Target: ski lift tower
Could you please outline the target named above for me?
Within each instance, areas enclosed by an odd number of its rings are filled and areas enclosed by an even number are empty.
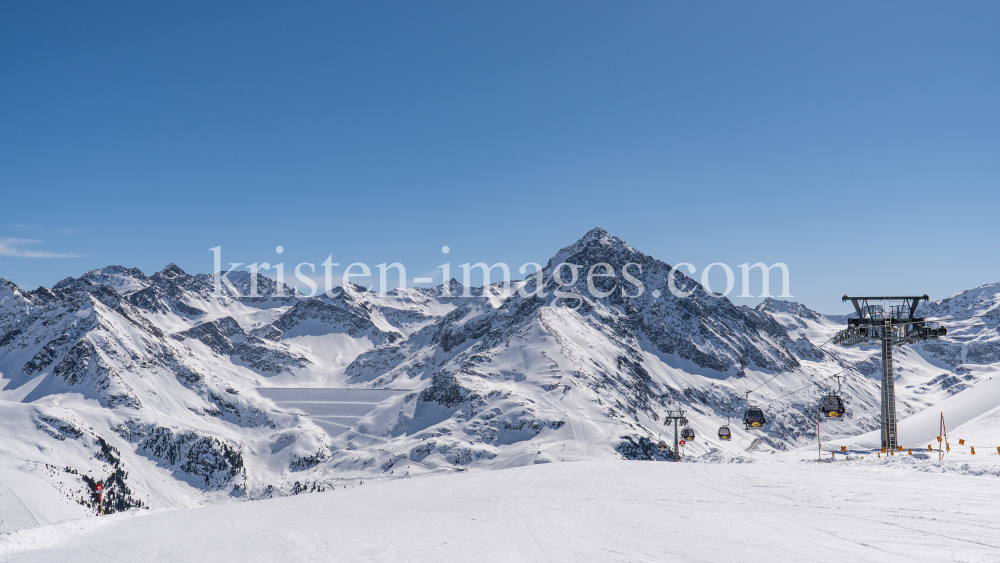
[[[851,301],[858,315],[857,319],[848,319],[848,328],[837,333],[832,340],[834,344],[845,346],[882,345],[881,417],[882,427],[882,447],[893,451],[898,447],[896,427],[896,406],[893,375],[893,346],[901,345],[946,336],[946,328],[933,328],[923,319],[915,316],[918,303],[929,300],[928,295],[904,297],[883,296],[879,297],[851,297],[844,295],[843,302]]]
[[[679,453],[678,424],[687,426],[688,420],[684,415],[686,411],[682,410],[670,410],[672,411],[667,411],[664,417],[664,424],[667,425],[671,420],[674,424],[674,446],[673,455],[674,461],[679,461]]]

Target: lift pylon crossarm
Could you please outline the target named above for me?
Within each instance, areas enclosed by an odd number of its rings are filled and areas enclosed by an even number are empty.
[[[865,312],[870,311],[869,306],[870,303],[876,303],[880,304],[888,302],[899,301],[908,308],[908,317],[913,318],[920,300],[929,301],[929,297],[926,294],[921,296],[884,296],[862,297],[851,297],[845,294],[842,299],[843,302],[851,301],[855,308],[860,318],[865,318]],[[897,310],[902,312],[902,308]]]
[[[857,319],[848,319],[848,328],[837,333],[832,339],[833,344],[844,346],[878,345],[887,340],[896,345],[943,337],[947,334],[947,329],[940,327],[932,327],[924,318],[914,316],[920,302],[929,300],[927,295],[913,296],[852,297],[845,295],[842,300],[853,304],[858,315]]]

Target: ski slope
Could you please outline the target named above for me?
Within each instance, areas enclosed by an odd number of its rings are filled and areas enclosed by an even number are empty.
[[[676,463],[609,461],[569,462],[371,483],[322,493],[180,510],[138,511],[26,529],[0,536],[0,549],[6,561],[43,562],[106,561],[448,561],[637,561],[728,562],[836,560],[859,561],[1000,561],[1000,540],[995,533],[1000,510],[1000,492],[994,478],[904,470],[887,465],[797,461],[759,454],[757,463]]]

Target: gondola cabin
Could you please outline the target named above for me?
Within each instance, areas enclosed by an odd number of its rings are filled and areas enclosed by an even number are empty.
[[[744,414],[744,422],[747,429],[758,428],[763,427],[767,421],[761,408],[755,407],[749,407]]]
[[[820,401],[819,408],[822,413],[824,418],[831,419],[839,419],[844,417],[846,410],[843,400],[838,395],[825,395]]]
[[[718,435],[719,439],[724,440],[731,440],[732,435],[730,429],[728,425],[719,428]]]
[[[693,429],[686,427],[681,431],[681,438],[687,441],[693,441],[695,438],[695,433]]]

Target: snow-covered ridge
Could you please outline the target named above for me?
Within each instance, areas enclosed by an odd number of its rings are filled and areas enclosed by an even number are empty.
[[[190,275],[173,264],[151,275],[114,265],[29,292],[0,277],[0,415],[11,438],[0,445],[0,484],[30,470],[40,491],[48,487],[68,506],[91,506],[90,481],[104,481],[117,500],[112,509],[177,506],[298,493],[379,476],[448,471],[472,465],[495,468],[597,457],[665,457],[650,446],[667,434],[661,419],[665,410],[684,407],[698,436],[685,451],[688,455],[759,448],[789,449],[811,441],[816,398],[828,384],[809,385],[842,370],[849,417],[828,430],[835,436],[861,434],[878,426],[878,362],[875,351],[824,346],[844,319],[821,315],[798,303],[770,299],[751,309],[711,295],[697,282],[603,230],[597,228],[557,252],[544,268],[541,289],[534,276],[518,284],[527,294],[502,295],[500,285],[473,289],[469,298],[455,279],[443,288],[396,290],[382,295],[352,284],[329,296],[298,298],[266,277],[257,276],[258,297],[249,297],[251,273],[233,271],[218,295],[211,274]],[[970,322],[947,339],[900,351],[898,385],[901,418],[965,392],[990,375],[1000,360],[997,330]],[[1000,283],[920,306],[925,316],[964,316],[997,310]],[[628,264],[636,283],[620,275],[592,280],[602,297],[595,297],[583,275],[570,288],[553,281],[554,269],[561,263],[607,264],[619,274]],[[766,408],[771,422],[763,431],[738,428],[744,390],[759,388],[751,398]],[[391,389],[377,399],[329,401],[310,388]],[[734,440],[721,444],[714,432],[731,417]],[[258,388],[295,388],[284,400],[271,400]],[[689,297],[676,298],[665,281],[670,274]]]

